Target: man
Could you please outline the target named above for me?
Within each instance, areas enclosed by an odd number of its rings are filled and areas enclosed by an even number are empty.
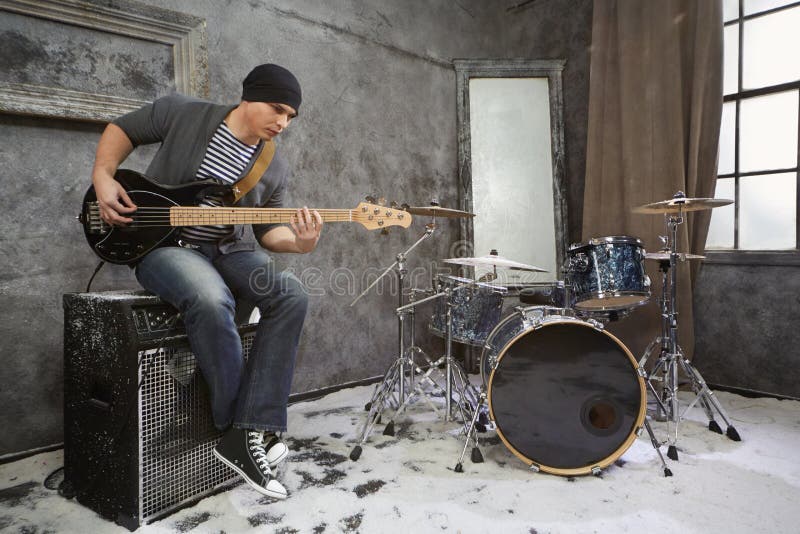
[[[276,272],[269,254],[245,238],[242,226],[200,226],[182,228],[180,246],[156,248],[136,265],[136,276],[142,286],[176,307],[182,314],[190,344],[209,388],[215,425],[225,432],[213,454],[241,475],[257,492],[282,500],[288,494],[271,470],[288,455],[288,448],[275,434],[286,430],[286,409],[298,343],[307,308],[307,298],[299,281],[290,273]],[[242,98],[238,105],[226,106],[178,95],[167,96],[109,123],[99,142],[92,176],[102,219],[113,225],[126,225],[137,208],[113,175],[133,149],[141,144],[162,143],[145,174],[165,185],[183,184],[199,179],[212,179],[230,185],[246,176],[266,144],[279,135],[297,115],[302,98],[299,82],[289,71],[277,65],[267,64],[254,68],[244,80]],[[253,224],[253,233],[262,247],[272,252],[308,253],[315,250],[323,224],[319,212],[299,209],[290,227],[274,224]],[[277,152],[256,185],[235,205],[251,207],[282,207],[288,174],[288,165]],[[236,298],[258,307],[261,316],[251,353],[245,366],[234,317]],[[223,201],[221,195],[204,199],[202,205],[217,206]]]

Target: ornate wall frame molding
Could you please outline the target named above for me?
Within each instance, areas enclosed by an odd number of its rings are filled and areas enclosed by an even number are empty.
[[[209,89],[206,23],[204,19],[127,0],[0,0],[0,10],[115,34],[171,46],[174,66],[174,81],[178,92],[207,98]],[[105,122],[143,105],[146,101],[104,94],[22,83],[0,82],[0,112],[101,122]]]
[[[554,209],[556,240],[556,258],[560,272],[562,259],[566,256],[568,238],[566,190],[566,172],[564,131],[562,74],[566,61],[561,59],[545,60],[517,59],[457,59],[452,61],[456,74],[458,154],[459,208],[469,212],[473,212],[469,82],[471,78],[548,78],[551,126],[552,172],[553,177]],[[460,237],[463,241],[474,244],[473,220],[469,218],[461,219]]]

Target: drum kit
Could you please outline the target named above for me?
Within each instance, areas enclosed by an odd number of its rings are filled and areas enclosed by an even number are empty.
[[[690,409],[699,404],[709,419],[708,429],[722,434],[715,413],[727,424],[726,435],[735,442],[741,439],[715,396],[678,346],[676,263],[704,258],[677,251],[677,227],[684,222],[684,212],[716,208],[733,202],[720,199],[688,198],[680,191],[671,199],[633,208],[635,213],[664,215],[667,235],[661,237],[663,250],[648,255],[639,239],[628,236],[599,237],[568,248],[563,281],[531,285],[519,291],[520,305],[503,318],[503,303],[509,289],[493,283],[499,268],[542,273],[541,268],[499,256],[496,251],[481,257],[444,259],[445,264],[492,269],[479,280],[440,274],[433,290],[411,290],[408,304],[403,298],[406,255],[435,232],[437,217],[473,217],[471,213],[436,206],[405,208],[412,214],[432,216],[424,234],[351,303],[363,297],[380,278],[394,270],[399,279],[398,355],[366,405],[367,416],[358,445],[351,451],[351,460],[357,460],[367,439],[385,412],[392,414],[382,433],[394,436],[394,422],[414,400],[423,399],[438,414],[433,396],[444,396],[446,422],[457,416],[464,429],[465,443],[454,470],[462,473],[464,456],[471,443],[473,464],[483,462],[477,435],[492,425],[503,444],[532,470],[566,476],[599,474],[622,455],[645,429],[659,457],[665,477],[672,475],[661,453],[661,445],[668,444],[667,457],[677,461],[678,426]],[[638,361],[622,341],[604,328],[608,322],[622,319],[650,301],[650,281],[645,271],[645,260],[658,262],[663,284],[659,301],[662,320],[661,330]],[[415,308],[431,300],[435,305],[428,329],[445,340],[445,354],[434,361],[415,343]],[[452,352],[453,341],[481,349],[479,386],[473,385]],[[678,400],[679,369],[684,371],[695,398],[681,411]],[[658,441],[648,419],[648,391],[654,402],[653,419],[667,422],[667,440]],[[411,331],[411,346],[405,346],[406,323]]]

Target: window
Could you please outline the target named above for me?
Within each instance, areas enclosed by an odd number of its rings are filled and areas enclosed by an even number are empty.
[[[781,251],[798,250],[798,173],[800,117],[800,1],[778,0],[724,0],[724,100],[721,124],[719,163],[715,197],[734,199],[734,204],[713,210],[706,250]]]

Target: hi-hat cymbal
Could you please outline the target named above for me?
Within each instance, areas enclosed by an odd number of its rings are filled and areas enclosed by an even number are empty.
[[[547,272],[546,270],[535,266],[518,262],[496,255],[488,255],[483,257],[461,258],[454,258],[444,259],[443,262],[453,264],[470,266],[475,267],[494,267],[505,268],[513,270],[529,271],[534,272]]]
[[[404,209],[411,214],[427,216],[451,218],[468,218],[475,217],[474,213],[437,206],[405,206]]]
[[[645,259],[650,260],[665,261],[670,259],[670,253],[667,251],[658,251],[660,252],[648,253],[645,254]],[[678,258],[680,261],[700,259],[705,259],[705,256],[701,255],[692,254],[686,253],[678,253]]]
[[[631,210],[635,213],[646,214],[656,214],[686,212],[703,210],[715,208],[731,204],[734,200],[710,198],[698,198],[679,197],[671,199],[652,203],[636,207]]]

